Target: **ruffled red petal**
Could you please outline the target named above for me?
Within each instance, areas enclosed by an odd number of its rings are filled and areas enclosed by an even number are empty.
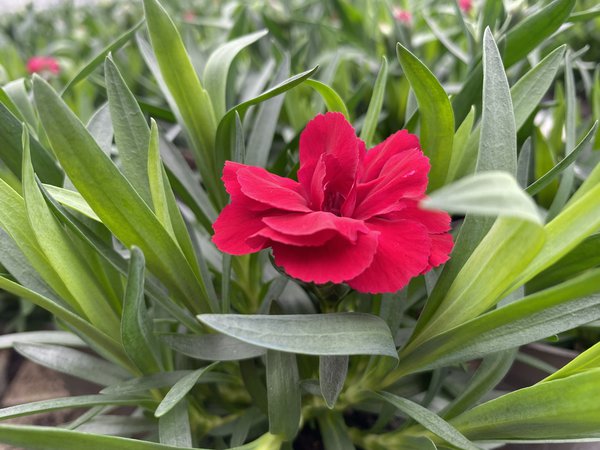
[[[318,247],[299,247],[276,243],[272,245],[275,263],[280,266],[291,276],[306,282],[312,282],[320,284],[331,282],[336,283],[341,283],[358,275],[371,265],[378,246],[378,236],[376,232],[370,232],[366,234],[360,233],[355,244],[351,244],[345,238],[337,236]]]
[[[414,277],[420,275],[428,265],[430,251],[432,243],[426,227],[419,223],[407,220],[374,219],[366,223],[370,229],[379,233],[379,244],[373,261],[367,269],[357,276],[346,282],[355,290],[368,293],[389,293],[398,291],[402,288]]]
[[[356,135],[354,129],[341,113],[328,113],[323,115],[319,115],[309,122],[300,137],[299,149],[300,167],[298,174],[299,183],[304,187],[306,193],[311,196],[311,200],[315,209],[320,208],[322,199],[318,196],[314,197],[316,186],[322,191],[330,190],[346,197],[354,185],[359,164],[364,156],[365,150],[364,144]],[[318,179],[314,180],[316,175]]]

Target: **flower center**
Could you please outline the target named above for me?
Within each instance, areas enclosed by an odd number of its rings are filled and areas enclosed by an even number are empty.
[[[336,191],[332,192],[326,190],[325,192],[322,210],[326,212],[329,212],[337,216],[341,216],[341,209],[343,204],[345,200],[345,196],[340,193]]]

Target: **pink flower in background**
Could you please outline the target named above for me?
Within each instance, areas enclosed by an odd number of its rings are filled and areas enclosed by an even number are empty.
[[[195,12],[191,10],[186,10],[183,17],[184,21],[189,22],[193,22],[195,19],[196,21],[196,16]]]
[[[30,74],[44,72],[49,72],[54,74],[58,74],[60,72],[60,68],[57,60],[51,57],[41,56],[34,56],[29,59],[27,63],[27,70]]]
[[[445,212],[420,209],[419,202],[425,195],[430,167],[428,158],[423,155],[417,138],[404,130],[397,132],[367,152],[363,141],[356,136],[353,128],[340,113],[326,113],[310,121],[300,136],[300,165],[297,181],[272,174],[261,168],[227,161],[222,178],[232,201],[223,210],[213,226],[215,233],[212,240],[221,251],[235,255],[251,254],[271,246],[275,262],[291,276],[304,281],[318,283],[346,283],[358,291],[373,293],[396,292],[412,279],[447,261],[453,244],[449,233],[450,217]]]
[[[473,5],[472,4],[472,0],[459,0],[459,6],[462,11],[466,13],[469,13],[471,10]]]
[[[393,15],[394,19],[402,23],[407,25],[411,24],[412,20],[412,15],[409,11],[398,8],[394,8],[393,11]]]

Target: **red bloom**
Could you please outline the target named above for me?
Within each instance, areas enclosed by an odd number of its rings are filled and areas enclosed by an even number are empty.
[[[471,11],[472,7],[472,0],[459,0],[459,6],[460,8],[463,12],[468,13]]]
[[[401,8],[394,8],[393,11],[393,15],[394,19],[398,21],[407,25],[411,23],[412,19],[412,15],[410,11],[399,9]]]
[[[46,71],[57,74],[61,71],[57,60],[51,57],[39,56],[34,56],[29,59],[27,63],[27,69],[30,74],[42,72]]]
[[[344,282],[360,292],[378,293],[399,291],[411,279],[446,261],[453,245],[449,231],[450,217],[444,212],[424,210],[417,205],[424,196],[428,181],[429,162],[420,149],[417,137],[401,130],[367,152],[363,141],[356,137],[354,130],[340,112],[316,116],[307,126],[300,137],[300,167],[297,181],[272,174],[263,169],[227,161],[222,178],[231,199],[214,224],[213,241],[221,251],[236,255],[252,253],[271,246],[276,264],[284,268],[289,275],[304,281],[317,283]]]

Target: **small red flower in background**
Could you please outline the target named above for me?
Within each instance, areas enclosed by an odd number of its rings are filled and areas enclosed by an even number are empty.
[[[51,57],[39,56],[34,56],[29,59],[27,63],[27,70],[30,74],[44,72],[49,72],[54,74],[58,74],[60,72],[60,68],[57,60]]]
[[[213,226],[215,233],[212,240],[221,251],[236,255],[254,253],[271,246],[275,262],[291,276],[307,282],[322,283],[346,283],[357,291],[373,293],[396,292],[413,278],[447,261],[453,244],[449,233],[450,217],[445,212],[420,209],[418,203],[424,197],[428,181],[429,159],[422,154],[417,137],[404,130],[397,132],[367,152],[363,141],[357,138],[352,127],[340,113],[326,113],[310,121],[300,136],[300,165],[297,181],[272,174],[261,168],[227,161],[222,178],[232,201],[223,210]]]
[[[195,19],[196,21],[196,16],[195,12],[191,10],[187,10],[186,12],[185,10],[183,17],[184,21],[189,22],[193,22]]]
[[[393,15],[394,19],[402,23],[407,25],[411,24],[412,20],[412,15],[409,11],[398,8],[394,8],[393,11]]]
[[[466,13],[469,13],[471,10],[473,5],[472,4],[472,0],[459,0],[459,6],[462,11]]]

